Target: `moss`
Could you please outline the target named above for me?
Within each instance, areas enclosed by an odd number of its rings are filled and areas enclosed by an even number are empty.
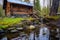
[[[31,21],[35,19],[31,17],[27,18],[24,19],[29,20]]]
[[[22,22],[24,20],[30,20],[30,21],[34,19],[30,17],[31,18],[13,18],[3,17],[5,18],[0,18],[0,28],[6,28],[12,25],[15,25]]]
[[[0,25],[0,29],[4,29],[8,27],[8,25]]]
[[[46,18],[50,18],[56,20],[58,20],[60,18],[60,14],[58,17],[58,15],[56,16],[46,16]]]

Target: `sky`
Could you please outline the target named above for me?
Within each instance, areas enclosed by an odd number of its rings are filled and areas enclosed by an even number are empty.
[[[3,3],[2,4],[3,0],[0,0],[0,5],[4,4]]]
[[[48,4],[49,6],[49,0],[40,0],[40,3],[41,7],[47,7]],[[44,1],[45,1],[45,2],[44,3]]]

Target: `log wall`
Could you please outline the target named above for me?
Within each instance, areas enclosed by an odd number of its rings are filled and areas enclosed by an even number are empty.
[[[20,5],[16,4],[10,3],[7,2],[6,11],[6,15],[8,16],[12,14],[32,14],[33,11],[33,7],[22,5],[18,4]]]
[[[6,11],[6,16],[10,16],[10,3],[7,3],[5,13]]]

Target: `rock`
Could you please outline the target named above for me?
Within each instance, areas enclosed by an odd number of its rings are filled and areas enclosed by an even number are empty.
[[[4,33],[4,31],[0,29],[0,34],[3,33]]]
[[[25,35],[27,34],[23,34],[19,36],[24,37],[27,36]]]
[[[23,28],[15,28],[18,30],[23,30]]]
[[[19,31],[17,30],[11,30],[10,32],[14,33]]]
[[[8,30],[13,30],[14,28],[13,26],[12,28],[8,28]]]
[[[10,17],[13,18],[15,18],[15,16]]]
[[[36,27],[34,25],[30,25],[29,28],[30,29],[34,29]]]
[[[0,35],[4,35],[5,33],[5,31],[0,29]]]

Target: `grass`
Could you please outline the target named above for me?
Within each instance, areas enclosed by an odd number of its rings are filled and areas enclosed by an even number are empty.
[[[47,15],[45,16],[49,15],[50,10],[48,6],[47,8],[45,7],[43,8],[42,9],[40,13],[41,16]]]
[[[60,12],[60,6],[58,9],[58,12]]]
[[[38,15],[39,16],[44,17],[44,15],[48,16],[50,11],[49,7],[45,7],[43,8],[39,11],[37,11]]]
[[[18,24],[19,23],[23,21],[21,20],[30,20],[30,21],[34,19],[30,17],[31,18],[12,18],[4,17],[6,18],[1,18],[0,21],[0,29],[3,28],[3,29],[7,28],[12,25]]]
[[[0,8],[0,16],[2,16],[3,10],[1,5]]]
[[[5,10],[3,10],[3,6],[1,4],[0,6],[0,17],[4,17],[5,15]]]

